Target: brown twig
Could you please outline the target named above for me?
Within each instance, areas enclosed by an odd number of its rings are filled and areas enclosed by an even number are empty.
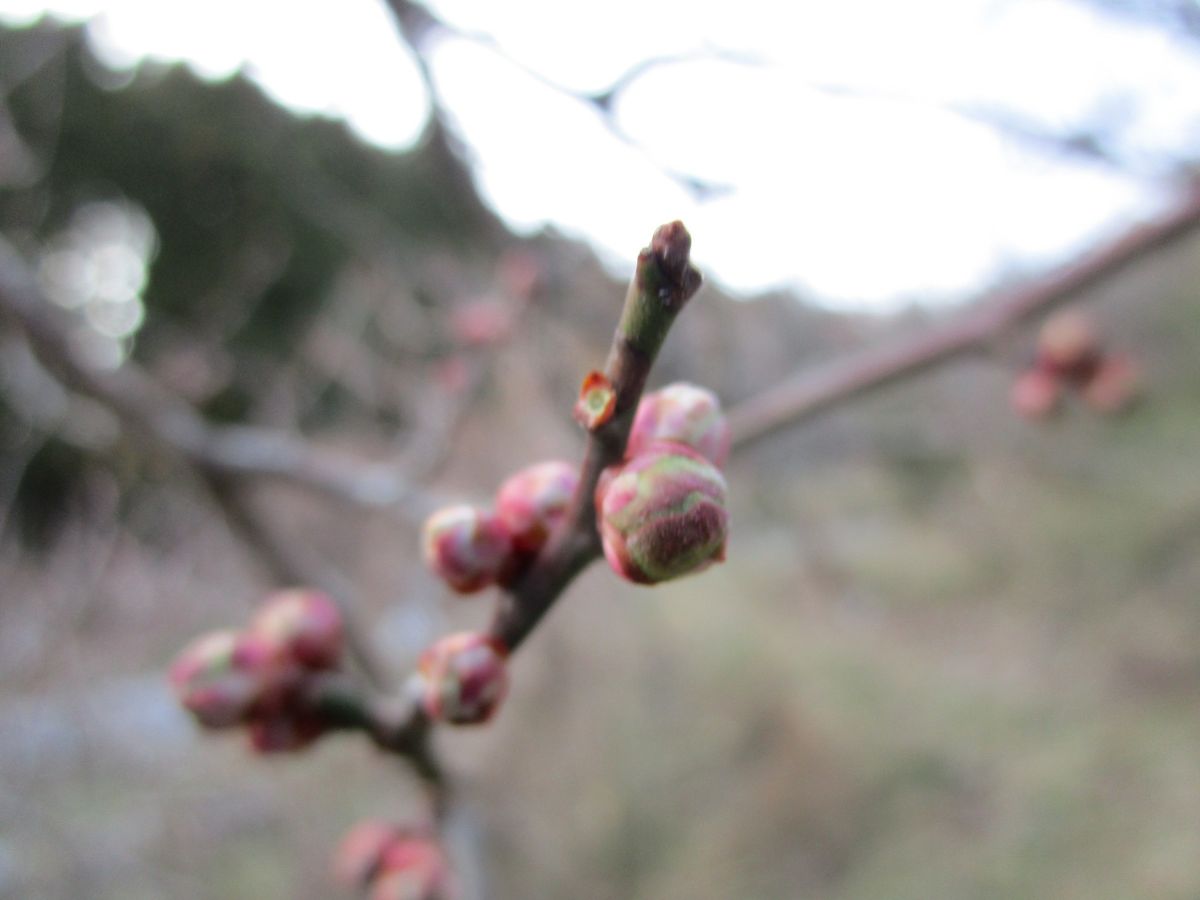
[[[983,352],[1008,330],[1078,296],[1082,291],[1106,279],[1150,253],[1200,228],[1200,187],[1192,185],[1180,202],[1163,214],[1090,251],[1073,262],[1030,283],[997,291],[948,321],[891,344],[869,348],[848,359],[836,361],[814,369],[808,368],[739,404],[729,414],[735,449],[744,449],[765,438],[860,396],[965,355]]]

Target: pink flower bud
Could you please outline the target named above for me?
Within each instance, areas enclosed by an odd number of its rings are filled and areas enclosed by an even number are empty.
[[[731,440],[730,428],[716,395],[707,389],[692,384],[679,382],[644,396],[638,406],[627,446],[626,457],[633,458],[656,442],[669,441],[687,445],[698,451],[718,468],[723,466],[729,455]]]
[[[1100,358],[1100,339],[1092,320],[1085,312],[1073,309],[1060,312],[1046,320],[1042,326],[1038,338],[1038,364],[1048,372],[1075,383],[1081,383],[1087,380],[1095,370]]]
[[[340,882],[351,888],[365,888],[380,870],[385,852],[402,834],[401,828],[392,823],[380,820],[367,820],[357,824],[344,836],[337,849],[334,860],[334,872]]]
[[[578,468],[565,461],[547,461],[530,466],[515,473],[502,483],[496,497],[497,514],[512,537],[516,549],[522,553],[536,553],[543,545],[554,528],[564,519],[578,483]]]
[[[1015,412],[1028,419],[1037,420],[1048,418],[1058,410],[1062,394],[1062,384],[1057,376],[1042,369],[1032,369],[1021,374],[1013,384],[1010,394],[1010,404]]]
[[[725,481],[718,470],[700,453],[684,444],[657,443],[622,464],[605,470],[596,489],[596,504],[604,553],[614,571],[635,583],[653,584],[698,571],[724,558],[728,524]]]
[[[326,669],[335,667],[339,664],[343,650],[344,636],[341,612],[335,602],[323,593],[311,590],[293,589],[273,593],[251,622],[250,631],[262,635],[281,646],[299,663],[312,669]]]
[[[459,593],[475,592],[494,582],[511,563],[512,541],[508,531],[495,514],[466,505],[458,505],[435,512],[425,523],[422,540],[424,560],[429,567]]]
[[[239,634],[231,630],[213,632],[197,638],[180,653],[170,669],[169,680],[181,704],[205,727],[214,728],[230,727],[243,721],[257,700],[260,687],[259,677],[238,664],[236,657]]]
[[[486,634],[464,632],[450,635],[439,640],[423,653],[418,664],[418,682],[422,706],[431,718],[455,724],[474,724],[486,722],[492,715],[505,695],[507,688],[506,651],[500,643]]]
[[[1090,409],[1103,415],[1112,415],[1125,411],[1140,397],[1142,383],[1139,368],[1130,355],[1114,355],[1105,358],[1083,388],[1083,399]]]
[[[293,710],[285,710],[280,712],[255,717],[248,724],[248,733],[251,749],[258,754],[268,754],[299,751],[314,743],[325,731],[324,724],[313,715]]]

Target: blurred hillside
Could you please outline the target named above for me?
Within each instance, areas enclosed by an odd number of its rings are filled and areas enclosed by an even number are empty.
[[[950,366],[773,439],[730,464],[736,531],[724,566],[652,592],[618,582],[601,565],[586,574],[517,659],[513,696],[497,723],[482,732],[441,736],[476,815],[496,898],[1193,898],[1200,894],[1200,479],[1200,238],[1161,253],[1085,297],[1112,342],[1136,354],[1147,370],[1148,400],[1123,419],[1101,420],[1076,407],[1045,427],[1019,421],[1007,408],[1008,385],[1032,352],[1028,335],[1012,334],[990,358]],[[582,372],[602,362],[624,286],[581,249],[549,233],[520,240],[484,209],[448,136],[435,127],[412,153],[393,157],[360,145],[338,124],[289,117],[241,79],[206,85],[179,68],[107,73],[85,54],[78,31],[0,32],[0,82],[10,123],[0,160],[0,232],[36,264],[56,302],[80,313],[79,346],[113,365],[130,358],[217,421],[270,423],[375,458],[417,459],[435,491],[484,498],[507,472],[533,459],[578,455],[581,439],[569,413]],[[196,477],[96,405],[66,391],[35,361],[18,330],[0,321],[0,584],[0,897],[329,898],[326,857],[346,826],[365,815],[405,816],[419,808],[413,785],[356,739],[331,740],[295,760],[253,760],[234,739],[201,738],[170,703],[161,675],[174,650],[200,630],[240,621],[271,576]],[[709,285],[679,321],[654,380],[699,380],[733,403],[800,367],[922,327],[928,313],[876,320],[833,315],[785,295],[739,303]],[[447,597],[417,563],[416,534],[388,520],[269,483],[249,492],[291,542],[350,576],[398,674],[432,635],[488,614]],[[499,320],[508,338],[480,339]]]

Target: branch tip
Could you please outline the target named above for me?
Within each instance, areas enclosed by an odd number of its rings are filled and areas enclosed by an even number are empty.
[[[676,220],[659,227],[655,232],[648,247],[639,254],[638,263],[639,282],[645,287],[653,288],[669,306],[679,308],[696,293],[702,282],[701,273],[690,263],[691,236],[681,221]],[[648,283],[648,277],[654,278],[654,283]],[[652,271],[648,268],[651,262],[654,267]]]

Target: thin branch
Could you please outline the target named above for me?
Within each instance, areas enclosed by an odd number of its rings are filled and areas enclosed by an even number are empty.
[[[621,74],[605,89],[594,92],[580,92],[564,86],[509,54],[494,36],[483,32],[461,29],[439,18],[424,6],[411,0],[386,0],[403,38],[413,51],[433,109],[434,128],[444,133],[444,123],[447,119],[446,107],[437,88],[428,57],[428,43],[431,37],[450,37],[470,42],[492,51],[509,64],[544,87],[586,105],[596,113],[602,125],[613,137],[642,153],[666,176],[701,201],[729,192],[730,186],[713,182],[676,170],[657,160],[621,126],[616,115],[617,99],[636,81],[654,68],[700,60],[719,60],[742,65],[757,64],[757,61],[743,55],[708,48],[688,53],[660,56],[640,61]]]
[[[1192,184],[1181,201],[1165,213],[1088,252],[1075,261],[1035,281],[993,293],[950,320],[892,344],[870,348],[850,358],[813,369],[806,369],[736,406],[729,414],[735,449],[743,449],[786,428],[791,427],[853,399],[959,357],[985,351],[991,343],[1013,327],[1069,300],[1155,251],[1200,228],[1200,186]]]
[[[36,354],[48,368],[59,373],[74,389],[99,401],[118,415],[125,424],[150,437],[204,471],[225,475],[277,478],[324,494],[351,505],[385,511],[408,523],[419,523],[436,504],[435,500],[409,483],[396,466],[353,459],[315,446],[287,432],[250,426],[216,426],[206,421],[192,407],[163,388],[135,362],[127,361],[115,369],[99,368],[77,352],[72,340],[69,319],[44,297],[29,267],[9,243],[0,238],[0,310],[15,319],[26,333]]]
[[[431,790],[436,811],[441,813],[448,798],[448,787],[444,773],[429,741],[430,723],[411,692],[395,695],[380,694],[367,690],[356,680],[340,673],[320,673],[306,680],[301,702],[318,715],[321,721],[331,729],[363,731],[380,749],[405,759]]]

